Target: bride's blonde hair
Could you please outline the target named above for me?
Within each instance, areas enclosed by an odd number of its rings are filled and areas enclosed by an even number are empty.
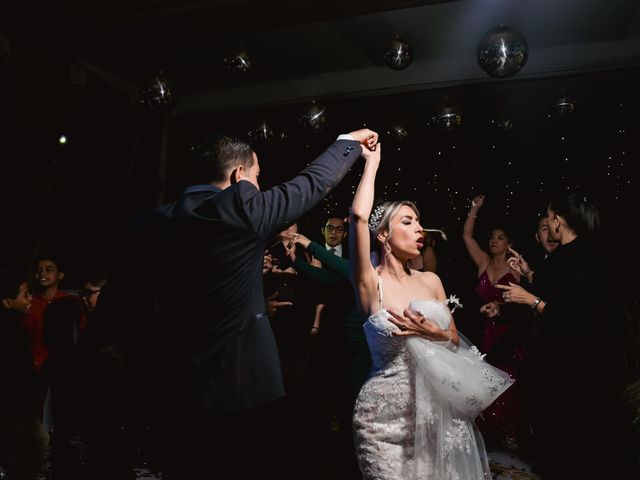
[[[400,201],[386,201],[376,206],[373,210],[369,220],[369,229],[371,234],[372,252],[375,252],[378,256],[377,262],[373,265],[376,266],[380,261],[383,252],[386,260],[391,253],[391,248],[388,243],[393,231],[391,225],[391,221],[403,206],[407,206],[411,208],[416,215],[419,222],[420,214],[416,206],[413,202],[405,200]],[[384,242],[378,242],[377,237],[378,233],[386,229],[388,234]]]

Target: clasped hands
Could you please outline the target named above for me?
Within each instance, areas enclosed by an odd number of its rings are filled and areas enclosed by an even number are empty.
[[[292,259],[295,260],[295,249],[292,248],[294,244],[299,244],[306,249],[310,243],[310,239],[304,235],[300,233],[296,232],[286,232],[285,234],[289,241],[287,248],[288,248],[287,252]]]
[[[365,148],[370,151],[375,151],[378,143],[378,133],[373,131],[369,129],[361,129],[356,131],[351,132],[350,135],[357,141]]]

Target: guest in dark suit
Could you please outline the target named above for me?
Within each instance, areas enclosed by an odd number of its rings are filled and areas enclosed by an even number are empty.
[[[278,461],[287,461],[286,452],[277,451],[273,436],[278,432],[267,424],[276,417],[270,413],[274,402],[285,395],[277,347],[266,313],[262,271],[264,253],[269,240],[315,205],[339,183],[364,148],[373,148],[379,136],[373,131],[362,129],[341,137],[294,179],[261,192],[258,183],[260,168],[256,154],[248,144],[225,135],[209,139],[194,151],[200,174],[200,184],[189,186],[176,201],[148,212],[137,224],[137,255],[131,261],[138,287],[145,283],[157,314],[147,326],[144,340],[153,368],[148,370],[158,372],[155,384],[160,387],[154,399],[164,399],[164,423],[173,420],[178,462],[175,471],[164,473],[181,478],[196,478],[205,471],[218,474],[220,478],[243,478],[269,472]]]
[[[348,253],[346,251],[347,245],[344,241],[347,235],[347,231],[348,227],[344,218],[335,215],[328,218],[322,228],[322,233],[324,238],[325,248],[331,253],[339,257],[346,258]]]
[[[622,429],[620,392],[623,367],[619,338],[623,331],[621,305],[615,300],[609,267],[598,261],[594,242],[600,223],[599,205],[586,195],[564,192],[549,201],[547,212],[550,236],[560,244],[533,277],[532,293],[517,284],[500,285],[505,302],[529,305],[536,316],[538,337],[532,344],[530,387],[531,404],[529,411],[533,432],[533,448],[538,471],[545,480],[572,478],[598,479],[607,478],[632,478],[628,470],[631,466],[621,439]]]

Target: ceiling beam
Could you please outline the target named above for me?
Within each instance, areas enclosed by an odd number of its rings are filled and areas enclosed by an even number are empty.
[[[506,81],[490,77],[480,70],[475,57],[464,57],[431,61],[417,61],[401,73],[385,67],[375,67],[241,87],[225,89],[204,93],[188,95],[178,100],[176,111],[177,115],[183,115],[251,107],[255,108],[301,102],[312,99],[356,97],[383,95],[480,83]],[[604,42],[531,50],[528,62],[520,73],[508,80],[527,80],[640,66],[640,39],[617,42]]]

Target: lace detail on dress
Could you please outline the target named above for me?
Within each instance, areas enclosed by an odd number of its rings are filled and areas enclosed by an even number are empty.
[[[448,348],[447,342],[432,342],[416,336],[407,337],[392,335],[398,329],[389,319],[389,313],[382,309],[369,317],[364,326],[373,361],[372,371],[356,402],[353,421],[356,452],[364,480],[483,480],[491,477],[482,439],[473,423],[473,418],[511,384],[483,360],[483,355],[463,342],[458,350]],[[451,313],[443,301],[412,301],[409,308],[422,313],[441,328],[448,328]]]
[[[444,439],[445,446],[441,454],[443,458],[452,453],[454,449],[457,449],[464,453],[471,454],[471,434],[465,421],[460,419],[453,419],[451,422],[451,429],[447,429],[445,433],[445,441]]]

